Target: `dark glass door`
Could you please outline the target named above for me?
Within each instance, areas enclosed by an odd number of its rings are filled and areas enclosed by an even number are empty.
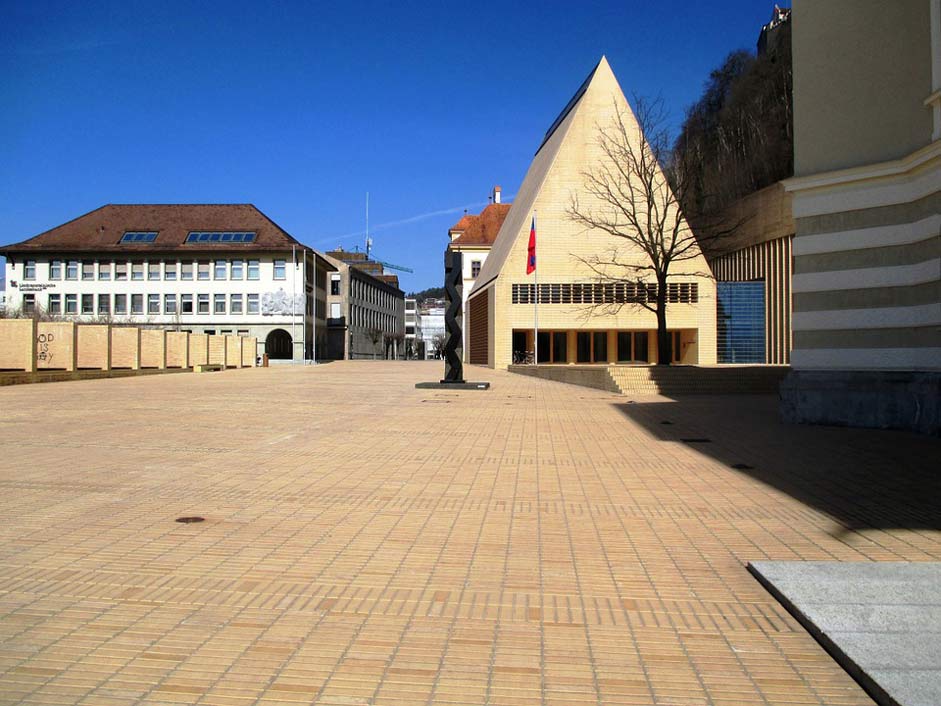
[[[567,362],[567,336],[566,332],[555,332],[551,335],[553,336],[553,362],[559,363],[563,363]]]

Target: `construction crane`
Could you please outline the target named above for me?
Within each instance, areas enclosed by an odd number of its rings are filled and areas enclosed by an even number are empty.
[[[409,273],[413,273],[415,271],[413,269],[383,261],[372,257],[372,261],[373,261],[382,265],[386,268],[397,270]]]

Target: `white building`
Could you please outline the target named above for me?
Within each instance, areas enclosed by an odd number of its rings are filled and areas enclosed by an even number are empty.
[[[435,338],[446,336],[445,317],[447,302],[443,299],[427,299],[422,302],[419,309],[419,315],[421,319],[421,339],[423,343],[426,359],[441,358],[441,352],[437,348]]]
[[[417,300],[413,298],[405,298],[405,346],[406,354],[415,357],[419,355],[424,356],[424,347],[422,343],[422,317],[419,309]]]
[[[311,360],[325,341],[325,292],[327,271],[335,269],[317,253],[305,247],[252,205],[242,205],[107,205],[25,241],[0,249],[7,258],[8,308],[29,314],[37,311],[45,315],[80,320],[98,320],[210,334],[234,334],[258,337],[259,353],[274,359]]]
[[[484,264],[503,223],[512,205],[501,203],[501,186],[495,186],[491,193],[491,203],[478,215],[465,214],[456,224],[449,229],[449,239],[448,250],[462,252],[462,277],[463,281],[462,302],[463,322],[462,326],[464,363],[469,361],[468,338],[469,323],[468,312],[468,302],[470,293]]]

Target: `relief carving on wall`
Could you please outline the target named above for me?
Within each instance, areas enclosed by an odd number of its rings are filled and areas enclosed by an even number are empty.
[[[267,292],[262,295],[261,300],[261,312],[263,316],[292,315],[302,315],[305,311],[303,294],[290,295],[282,288],[275,292]]]

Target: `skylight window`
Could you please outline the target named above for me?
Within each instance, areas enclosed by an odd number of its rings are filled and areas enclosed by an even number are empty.
[[[220,243],[249,243],[254,242],[257,233],[251,232],[194,232],[189,233],[185,241],[187,243],[213,244]]]
[[[120,241],[122,243],[151,243],[155,242],[157,236],[157,232],[146,232],[131,231],[124,233]]]

